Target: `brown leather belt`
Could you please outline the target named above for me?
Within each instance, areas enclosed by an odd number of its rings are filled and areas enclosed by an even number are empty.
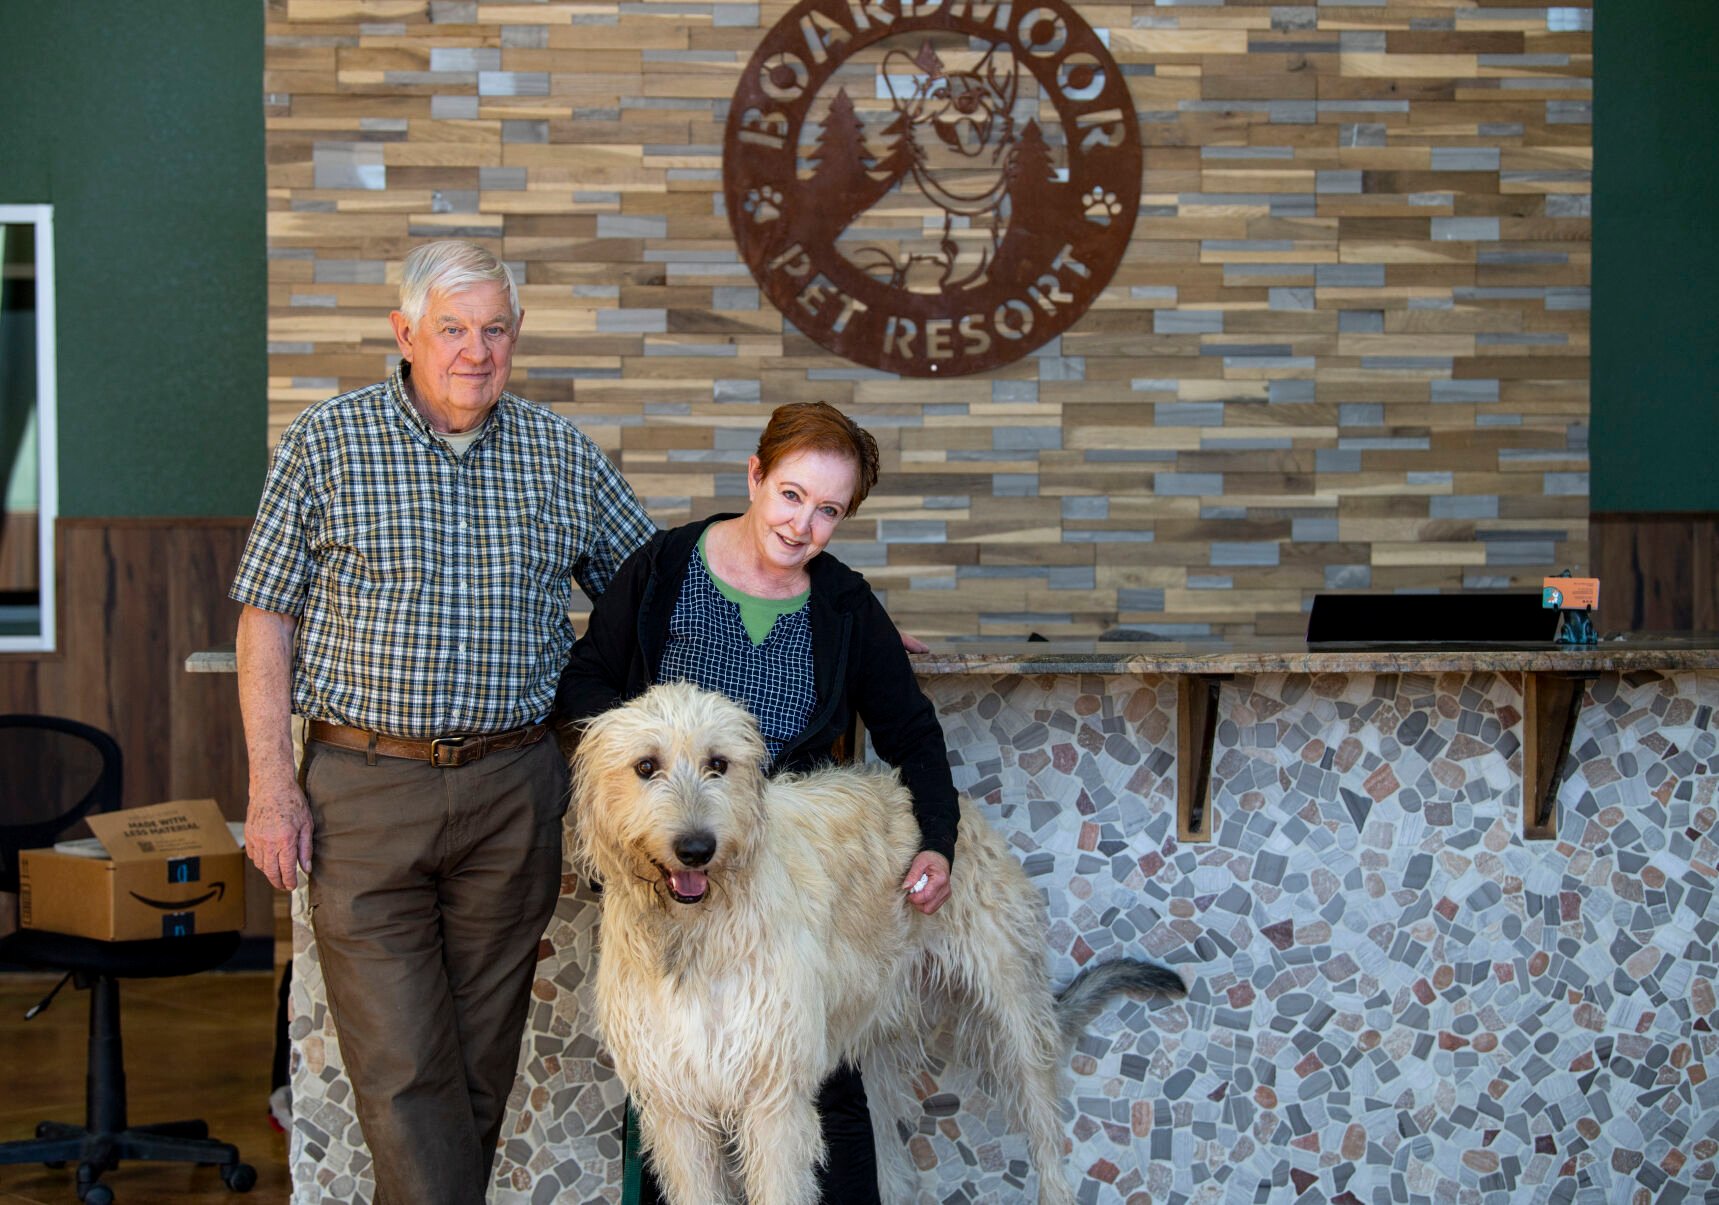
[[[441,768],[457,767],[479,759],[488,753],[521,749],[541,741],[550,731],[548,724],[534,724],[495,734],[458,735],[431,739],[398,738],[314,719],[307,724],[308,739],[367,754],[373,764],[376,756],[422,760]]]

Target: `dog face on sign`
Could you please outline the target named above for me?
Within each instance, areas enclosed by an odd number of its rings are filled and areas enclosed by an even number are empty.
[[[656,686],[627,707],[614,709],[592,720],[583,733],[573,762],[574,858],[602,879],[607,890],[638,884],[650,889],[664,908],[697,907],[726,875],[744,866],[759,824],[766,750],[755,724],[744,709],[681,682]]]
[[[926,126],[947,151],[941,156],[923,139],[914,134],[915,144],[933,171],[940,165],[971,168],[987,160],[996,160],[1012,140],[1012,112],[1019,74],[1012,61],[1000,66],[993,46],[971,70],[948,71],[928,46],[915,58],[894,49],[885,58],[883,77],[895,108],[907,119],[910,130]]]
[[[936,293],[977,288],[985,283],[990,262],[1009,225],[1008,180],[1016,142],[1014,114],[1020,74],[1012,56],[993,45],[969,69],[950,68],[927,41],[915,56],[894,48],[884,56],[880,72],[897,116],[883,134],[898,137],[905,148],[905,164],[899,167],[901,188],[918,194],[941,214],[919,238],[901,237],[898,251],[875,243],[869,234],[842,253],[864,272],[896,288],[918,293]],[[858,228],[865,229],[864,215],[879,204],[894,205],[882,197],[855,216]]]

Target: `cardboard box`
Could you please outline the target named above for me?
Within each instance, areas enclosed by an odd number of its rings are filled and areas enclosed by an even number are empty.
[[[86,820],[107,856],[87,856],[65,851],[76,846],[22,851],[20,858],[20,918],[23,927],[110,940],[135,940],[241,929],[244,922],[244,857],[214,800],[205,799],[172,802],[90,816]]]

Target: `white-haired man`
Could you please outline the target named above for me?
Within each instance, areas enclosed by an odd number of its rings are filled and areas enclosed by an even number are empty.
[[[277,888],[294,888],[300,866],[310,871],[311,915],[329,999],[382,1202],[469,1204],[483,1200],[517,1060],[539,940],[558,896],[566,769],[546,722],[574,634],[567,617],[574,580],[593,598],[654,528],[631,490],[600,450],[568,421],[505,391],[522,316],[511,272],[485,249],[449,240],[420,246],[406,257],[393,327],[402,362],[389,380],[326,400],[304,411],[283,433],[231,596],[245,605],[237,632],[240,694],[250,765],[247,852]],[[290,733],[292,711],[307,719],[303,767],[295,774]]]

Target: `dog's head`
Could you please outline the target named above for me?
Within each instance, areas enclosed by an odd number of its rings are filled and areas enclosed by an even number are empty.
[[[882,76],[895,108],[907,118],[909,137],[914,126],[928,125],[942,143],[963,159],[973,159],[988,151],[996,152],[1013,139],[1011,113],[1017,92],[1018,70],[1012,59],[999,64],[995,46],[989,48],[972,70],[948,71],[928,42],[914,58],[894,49],[886,54]]]
[[[586,870],[619,889],[635,880],[649,885],[659,900],[695,906],[726,876],[743,869],[763,819],[762,795],[767,751],[753,716],[724,696],[684,683],[666,683],[588,722],[573,759],[574,858]]]

